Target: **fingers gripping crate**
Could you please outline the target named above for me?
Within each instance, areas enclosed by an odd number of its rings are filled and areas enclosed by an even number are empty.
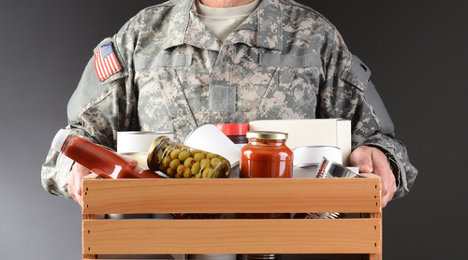
[[[366,259],[376,260],[382,258],[382,228],[381,183],[379,177],[360,179],[193,179],[122,179],[116,180],[87,178],[83,180],[83,259],[94,259],[99,254],[259,254],[265,253],[288,254],[327,254],[331,255],[360,254]],[[209,219],[164,220],[160,219],[121,220],[103,219],[98,217],[107,214],[174,213],[272,213],[332,212],[351,213],[360,213],[358,218],[350,219]]]

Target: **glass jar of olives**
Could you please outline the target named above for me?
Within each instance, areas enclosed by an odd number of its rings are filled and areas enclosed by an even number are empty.
[[[229,161],[220,155],[192,148],[176,142],[172,141],[166,136],[159,136],[153,143],[148,153],[147,163],[149,168],[154,171],[159,171],[170,177],[177,178],[229,178],[231,169]]]

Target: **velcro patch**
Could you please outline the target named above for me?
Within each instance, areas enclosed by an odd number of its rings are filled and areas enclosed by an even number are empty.
[[[371,75],[371,71],[370,70],[357,56],[353,55],[353,60],[351,68],[351,73],[352,73],[356,76],[366,85],[369,80]]]

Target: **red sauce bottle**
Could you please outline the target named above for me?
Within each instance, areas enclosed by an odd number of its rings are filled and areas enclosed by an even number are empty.
[[[80,137],[76,136],[65,130],[60,130],[56,135],[53,141],[53,146],[55,149],[76,162],[84,166],[101,177],[110,179],[127,178],[164,178],[150,170],[145,170],[138,166],[138,161],[130,159],[84,139]]]
[[[249,143],[241,149],[241,154],[239,176],[241,178],[291,178],[293,171],[293,153],[291,149],[287,147],[285,143],[288,137],[287,133],[275,132],[264,132],[249,131],[246,135],[249,141]],[[248,213],[239,215],[240,218],[245,218],[268,219],[272,218],[276,219],[281,218],[289,218],[290,214],[288,213]]]

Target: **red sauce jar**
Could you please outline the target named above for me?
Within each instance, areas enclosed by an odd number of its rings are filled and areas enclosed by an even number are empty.
[[[291,178],[293,170],[293,153],[291,149],[286,146],[286,141],[288,137],[287,133],[278,132],[256,131],[248,131],[246,135],[249,141],[249,143],[241,149],[240,170],[239,178]]]
[[[291,149],[287,147],[285,143],[289,134],[285,133],[279,132],[263,132],[249,131],[246,135],[249,141],[249,143],[241,149],[241,153],[239,177],[242,178],[291,178],[293,171],[293,153]],[[276,219],[289,218],[291,214],[287,213],[243,213],[238,216],[244,219]]]

